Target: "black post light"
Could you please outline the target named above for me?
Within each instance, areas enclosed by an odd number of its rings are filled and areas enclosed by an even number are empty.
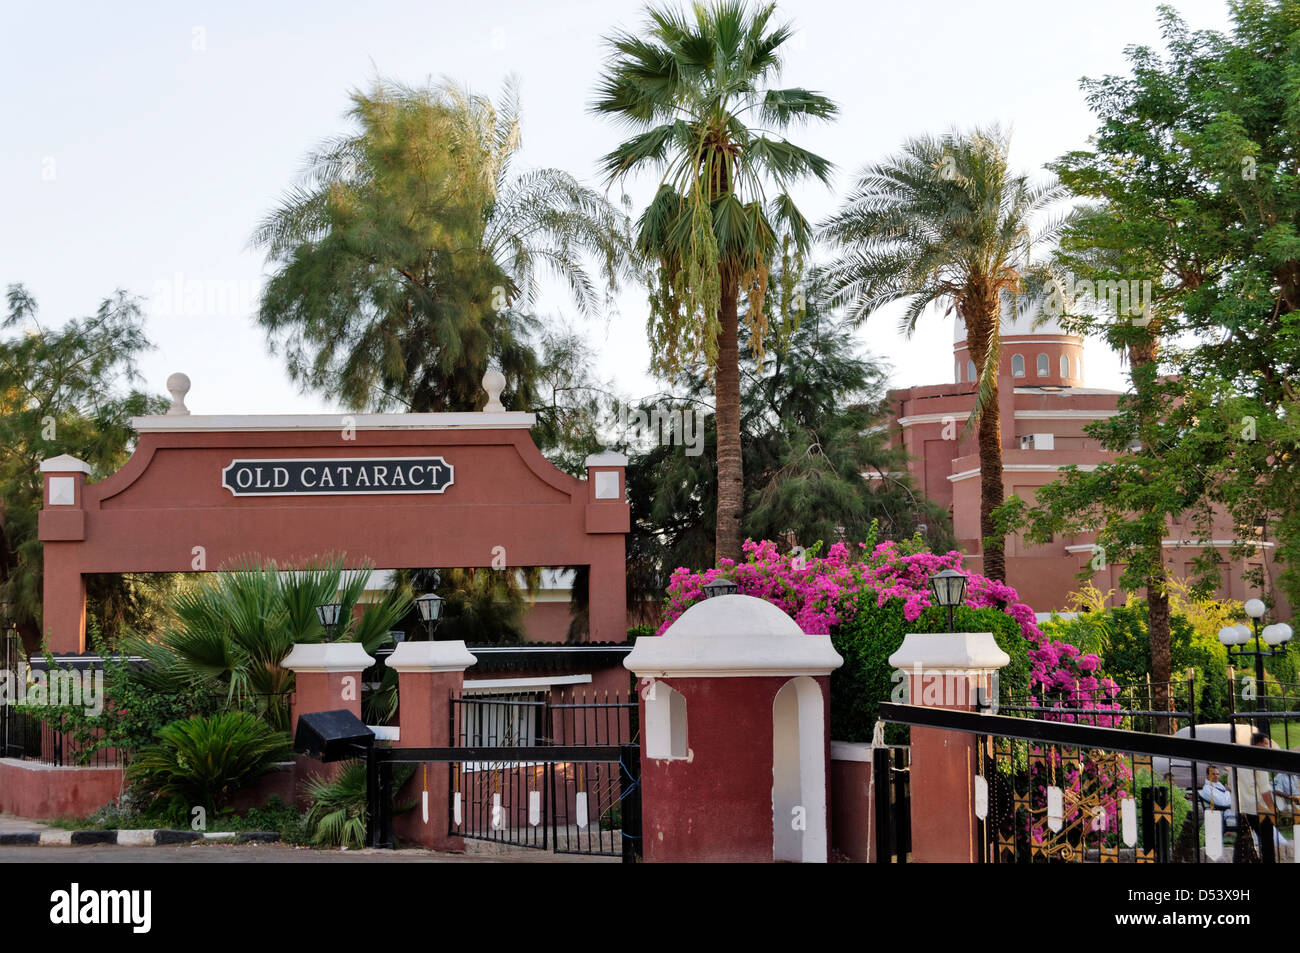
[[[336,602],[316,606],[316,612],[320,623],[325,630],[327,642],[332,642],[336,640],[342,609],[342,604]]]
[[[1218,634],[1221,642],[1226,647],[1230,663],[1246,658],[1254,658],[1255,677],[1256,711],[1261,716],[1256,719],[1258,731],[1270,736],[1269,718],[1263,716],[1267,709],[1266,704],[1264,658],[1283,654],[1286,650],[1285,645],[1292,637],[1292,628],[1283,622],[1261,627],[1261,621],[1267,607],[1262,600],[1252,599],[1245,602],[1244,609],[1251,622],[1250,628],[1244,625],[1228,626],[1221,629]],[[1253,635],[1254,649],[1247,649],[1246,645],[1252,640]],[[1264,650],[1261,641],[1270,647]]]
[[[720,596],[737,594],[739,589],[738,584],[731,580],[724,577],[718,577],[703,585],[702,588],[706,599]]]
[[[439,622],[442,614],[444,603],[443,598],[433,593],[428,593],[414,600],[419,616],[425,627],[427,635],[429,641],[433,641],[433,633]]]
[[[954,632],[954,608],[963,603],[967,576],[961,572],[951,569],[944,569],[931,577],[930,582],[931,591],[937,604],[947,608],[948,615],[949,631]]]

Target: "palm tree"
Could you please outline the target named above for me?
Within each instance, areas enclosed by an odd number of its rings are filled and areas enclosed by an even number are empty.
[[[769,318],[764,307],[769,274],[779,251],[797,267],[810,243],[811,229],[788,193],[793,184],[810,176],[826,183],[832,163],[784,139],[784,132],[796,122],[833,117],[837,107],[824,96],[799,88],[770,88],[782,68],[781,46],[793,35],[789,25],[773,26],[774,3],[752,9],[746,2],[696,3],[688,13],[651,7],[642,35],[618,31],[606,40],[612,50],[592,108],[627,125],[635,134],[601,159],[601,167],[610,184],[648,167],[662,176],[656,193],[637,223],[637,248],[658,266],[651,292],[650,336],[654,344],[654,369],[669,375],[700,359],[713,371],[717,433],[716,559],[741,557],[743,503],[738,336],[741,295],[747,296],[751,339],[761,341]],[[790,286],[782,296],[783,314],[789,317]]]
[[[977,425],[981,475],[980,521],[984,575],[1005,579],[1004,539],[992,515],[1003,502],[1002,463],[998,384],[1000,322],[1006,308],[1024,314],[1032,308],[1050,272],[1031,257],[1035,244],[1051,240],[1064,222],[1058,220],[1036,230],[1034,217],[1065,194],[1055,181],[1037,185],[1011,171],[1008,162],[1009,137],[996,127],[908,139],[901,152],[863,170],[844,207],[824,225],[825,235],[839,246],[840,254],[830,268],[833,283],[854,320],[862,321],[884,304],[907,300],[900,327],[910,337],[921,315],[933,305],[943,304],[963,322],[980,380],[969,425]]]
[[[326,143],[310,155],[301,182],[257,228],[251,242],[264,249],[274,266],[257,317],[273,342],[282,342],[293,379],[357,409],[474,410],[485,400],[479,382],[491,362],[507,376],[507,405],[524,410],[532,403],[537,363],[531,340],[539,329],[531,313],[542,272],[562,279],[582,313],[593,314],[612,291],[631,266],[630,221],[602,195],[559,169],[545,168],[516,173],[512,164],[522,144],[517,88],[509,82],[498,105],[449,82],[427,88],[410,88],[377,81],[371,93],[353,92],[350,115],[360,130]]]
[[[345,571],[343,557],[336,556],[293,570],[280,570],[273,562],[261,563],[249,557],[180,591],[172,601],[173,623],[156,636],[127,638],[122,645],[128,654],[146,658],[152,664],[137,675],[157,691],[223,696],[226,708],[257,711],[275,728],[288,728],[287,694],[293,689],[294,674],[279,664],[295,644],[319,642],[326,638],[315,609],[319,605],[338,602],[341,606],[339,640],[358,642],[371,654],[388,640],[390,632],[411,608],[410,595],[393,589],[378,603],[366,604],[360,612],[354,611],[372,573],[371,565]]]

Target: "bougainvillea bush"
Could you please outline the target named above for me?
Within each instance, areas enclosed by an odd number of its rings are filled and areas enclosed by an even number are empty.
[[[832,545],[824,557],[815,553],[781,554],[772,541],[744,543],[745,562],[721,561],[721,567],[698,572],[680,568],[673,573],[668,590],[668,602],[660,634],[702,595],[702,585],[722,576],[736,582],[741,593],[762,598],[784,609],[807,634],[831,634],[854,620],[865,609],[895,605],[906,623],[930,622],[938,616],[921,617],[932,605],[928,579],[942,569],[961,570],[962,553],[937,554],[893,542]],[[1072,643],[1048,640],[1038,626],[1033,608],[1019,601],[1015,590],[1004,583],[969,571],[964,604],[970,609],[996,609],[1015,621],[1028,644],[1029,672],[1028,687],[1033,704],[1049,696],[1054,704],[1095,700],[1098,692],[1115,686],[1095,674],[1100,662],[1096,655],[1081,653]],[[925,626],[915,625],[912,631],[926,631]]]
[[[878,703],[889,697],[896,682],[887,657],[897,650],[907,632],[947,631],[947,611],[931,603],[929,579],[943,568],[966,572],[965,605],[956,610],[954,624],[963,631],[989,631],[1012,660],[1000,673],[1002,695],[1051,709],[1117,709],[1115,682],[1097,675],[1101,659],[1066,642],[1047,638],[1037,624],[1034,611],[1007,584],[962,569],[960,552],[930,553],[915,543],[872,542],[833,545],[823,556],[817,551],[783,555],[771,541],[744,543],[745,562],[721,561],[721,567],[698,572],[678,568],[671,579],[661,633],[703,596],[702,585],[722,576],[736,582],[741,593],[769,600],[790,615],[807,634],[828,634],[846,663],[831,675],[831,733],[839,741],[871,741]],[[1075,805],[1085,793],[1100,800],[1106,811],[1105,830],[1114,830],[1118,800],[1129,795],[1127,769],[1105,774],[1087,768],[1081,773],[1059,764],[1059,753],[1019,743],[1021,768],[1031,748],[1058,768],[1049,777],[1039,770],[1018,773],[1018,786],[1030,785],[1045,803],[1048,782],[1073,792],[1065,803]],[[1036,844],[1052,838],[1042,812],[1018,819],[1024,835]],[[1112,726],[1119,717],[1053,711],[1040,717]],[[1093,825],[1081,824],[1078,810],[1070,806],[1064,819],[1074,838]],[[886,741],[902,740],[894,730]]]

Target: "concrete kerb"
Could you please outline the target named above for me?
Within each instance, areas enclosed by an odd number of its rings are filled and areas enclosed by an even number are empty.
[[[0,846],[34,846],[51,847],[74,846],[117,846],[138,847],[173,846],[205,842],[252,844],[279,843],[280,835],[276,832],[203,832],[161,829],[94,830],[72,830],[48,829],[41,831],[31,831],[0,833]]]

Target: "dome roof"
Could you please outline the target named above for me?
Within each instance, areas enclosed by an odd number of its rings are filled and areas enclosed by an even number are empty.
[[[1045,335],[1056,336],[1079,337],[1065,330],[1056,318],[1050,315],[1042,315],[1041,301],[1031,306],[1023,315],[1017,316],[1009,303],[1004,303],[1002,318],[1000,326],[1000,334],[1002,338]],[[966,340],[966,332],[964,321],[957,316],[954,320],[954,344]]]
[[[747,595],[729,595],[702,600],[689,608],[661,635],[639,638],[623,665],[638,675],[735,676],[826,674],[844,663],[831,645],[829,636],[805,634],[788,614],[768,601]]]

